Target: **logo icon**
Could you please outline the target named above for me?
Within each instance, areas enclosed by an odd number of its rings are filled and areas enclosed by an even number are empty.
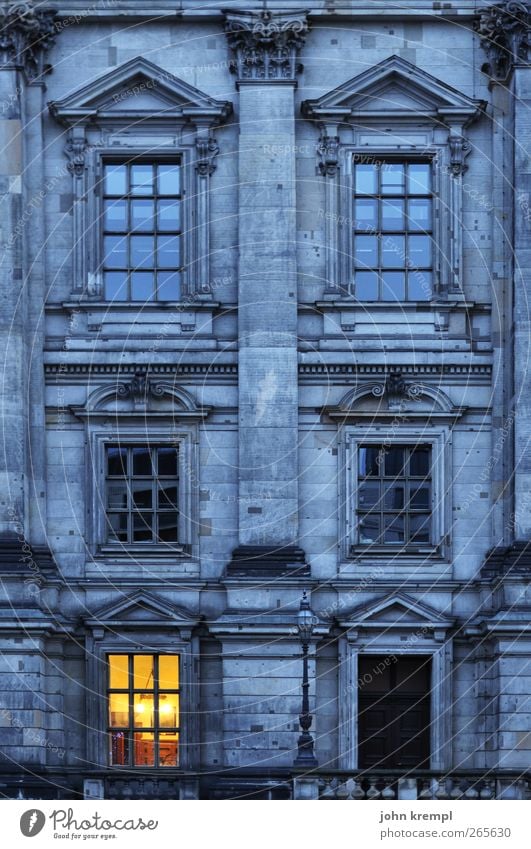
[[[46,818],[44,813],[37,809],[31,809],[22,814],[20,821],[20,828],[23,835],[27,837],[33,837],[40,833],[45,824]]]

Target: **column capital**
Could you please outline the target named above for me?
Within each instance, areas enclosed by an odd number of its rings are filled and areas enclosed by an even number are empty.
[[[53,44],[56,32],[55,22],[56,9],[36,9],[31,1],[26,0],[22,2],[0,2],[0,68],[18,68],[23,70],[28,82],[36,81],[51,70],[51,66],[45,63],[46,50]]]
[[[238,76],[238,82],[254,81],[268,82],[295,82],[297,75],[303,68],[297,61],[297,55],[304,42],[308,30],[307,13],[303,11],[289,14],[279,14],[268,11],[259,12],[225,13],[225,30],[229,44],[235,55],[230,69]]]
[[[520,2],[520,0],[509,0],[507,2],[490,6],[480,10],[475,18],[474,27],[481,39],[481,45],[486,52],[489,61],[481,68],[498,82],[506,82],[509,78],[514,66],[520,64],[531,64],[531,7],[528,2]]]

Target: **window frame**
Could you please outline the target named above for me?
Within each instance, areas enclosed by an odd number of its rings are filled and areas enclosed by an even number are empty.
[[[107,724],[108,746],[108,765],[116,768],[135,769],[145,768],[146,764],[135,764],[135,750],[136,746],[135,735],[148,732],[153,734],[153,765],[146,765],[150,768],[165,770],[169,768],[178,768],[180,764],[181,700],[181,656],[172,652],[156,652],[137,651],[128,653],[116,652],[107,652],[105,658],[107,666],[106,677]],[[161,693],[159,663],[161,657],[177,657],[178,671],[177,688],[162,688],[162,694],[178,695],[178,721],[176,726],[168,727],[161,727],[159,717],[159,697]],[[135,695],[153,692],[154,712],[154,722],[152,728],[145,728],[135,725],[134,718],[134,705]],[[134,680],[134,659],[140,656],[151,656],[153,660],[153,688],[136,688]],[[128,657],[128,688],[121,688],[111,687],[109,658],[116,655]],[[166,765],[159,763],[160,747],[160,735],[168,732],[177,733],[177,763]],[[112,725],[110,719],[111,697],[114,693],[127,695],[128,709],[128,726]],[[130,758],[128,763],[120,764],[113,763],[112,752],[112,733],[124,731],[130,742]]]
[[[155,306],[181,301],[185,287],[188,254],[184,251],[188,246],[187,233],[189,229],[186,201],[188,197],[182,151],[173,155],[143,152],[132,157],[126,152],[120,156],[115,152],[111,155],[100,155],[96,196],[99,200],[97,207],[97,219],[99,225],[96,268],[101,279],[101,294],[104,301],[113,305],[121,305],[145,303]],[[131,297],[131,282],[128,278],[128,297],[123,299],[108,299],[105,290],[105,273],[116,271],[116,269],[106,269],[104,243],[107,236],[122,235],[129,253],[130,239],[135,235],[152,235],[155,240],[160,235],[175,235],[169,231],[134,231],[130,226],[124,234],[105,230],[105,201],[124,199],[129,213],[133,200],[151,199],[156,206],[158,200],[178,198],[180,214],[180,229],[174,233],[179,236],[180,254],[180,267],[167,270],[179,274],[179,296],[163,300],[157,297],[158,284],[154,288],[154,297],[146,299]],[[132,165],[137,165],[148,163],[155,167],[166,164],[178,165],[180,170],[180,194],[171,196],[155,194],[148,196],[140,194],[136,196],[129,191],[123,196],[107,194],[105,188],[105,169],[107,165],[126,165],[128,175]],[[129,279],[134,272],[132,265],[129,260],[125,272]],[[161,269],[154,267],[145,270],[155,274]]]
[[[448,483],[451,479],[451,450],[450,431],[448,427],[415,428],[411,427],[392,427],[384,425],[379,427],[355,426],[345,426],[343,438],[340,437],[340,461],[345,471],[340,496],[343,506],[340,512],[341,522],[342,556],[345,561],[360,560],[365,561],[380,558],[400,563],[446,559],[450,556],[450,535],[452,500]],[[378,446],[383,445],[427,445],[431,447],[432,457],[431,470],[432,492],[431,543],[412,546],[401,544],[359,544],[356,518],[358,498],[358,450],[364,446]]]

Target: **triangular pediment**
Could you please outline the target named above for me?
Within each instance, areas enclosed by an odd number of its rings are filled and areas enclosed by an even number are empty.
[[[407,628],[407,629],[424,627],[429,630],[445,630],[452,625],[453,620],[441,614],[433,608],[418,601],[403,593],[394,593],[356,608],[346,617],[342,620],[341,625],[349,628]]]
[[[306,100],[303,105],[303,112],[306,116],[330,120],[345,120],[365,113],[374,116],[391,114],[406,117],[424,116],[459,117],[470,119],[477,114],[482,102],[474,100],[398,56],[391,56],[316,100]]]
[[[137,57],[75,91],[63,99],[49,104],[53,115],[67,123],[128,113],[155,119],[169,117],[190,120],[200,118],[206,122],[218,122],[229,115],[232,108],[231,102],[216,100],[144,58]]]
[[[94,626],[108,626],[118,622],[120,625],[135,624],[153,625],[170,624],[176,626],[188,625],[190,627],[197,623],[197,619],[181,608],[174,606],[147,592],[140,591],[127,597],[123,597],[119,600],[96,611],[86,620],[87,624]]]

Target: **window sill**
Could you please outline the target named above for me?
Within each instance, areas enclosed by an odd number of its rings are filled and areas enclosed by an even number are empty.
[[[360,559],[366,557],[385,559],[390,557],[394,559],[402,558],[422,560],[430,559],[435,560],[439,560],[444,559],[441,546],[426,545],[424,546],[401,546],[391,545],[387,546],[375,545],[356,545],[349,548],[348,559]]]
[[[191,555],[189,546],[180,544],[170,545],[154,545],[147,543],[148,544],[114,545],[110,544],[99,546],[95,558],[104,559],[129,559],[133,556],[141,555],[148,558],[175,558],[190,559]]]

